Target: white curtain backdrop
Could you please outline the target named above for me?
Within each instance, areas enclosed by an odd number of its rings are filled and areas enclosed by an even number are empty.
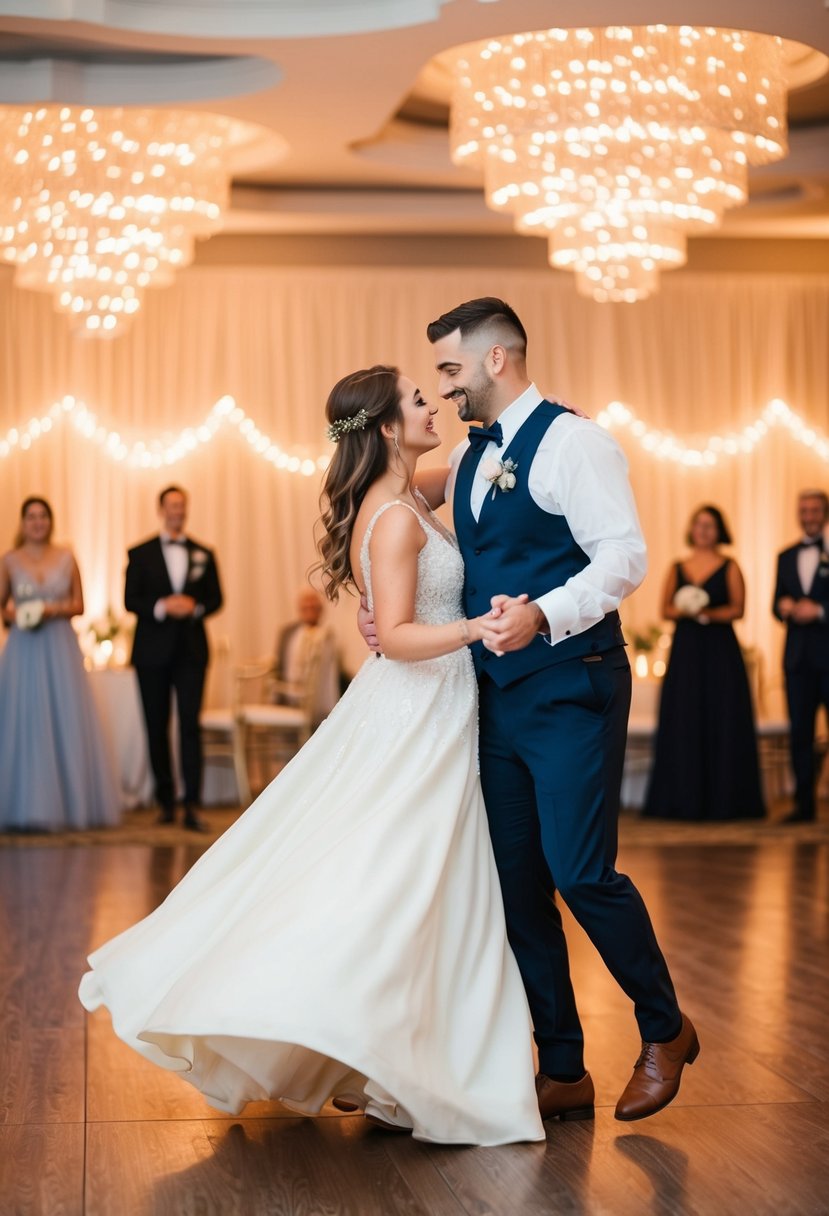
[[[530,334],[530,373],[547,395],[562,394],[595,416],[611,399],[623,401],[647,423],[689,440],[739,429],[756,418],[770,399],[780,397],[820,431],[829,431],[829,277],[823,276],[665,274],[660,295],[637,306],[601,306],[577,297],[569,279],[545,272],[444,268],[191,268],[168,290],[150,293],[128,336],[111,341],[72,338],[46,296],[13,289],[9,272],[0,272],[0,441],[69,393],[84,401],[102,424],[130,442],[200,424],[218,398],[230,393],[261,430],[291,454],[315,458],[327,451],[322,407],[331,384],[348,371],[376,362],[395,362],[433,398],[435,380],[425,323],[466,298],[500,294],[518,310]],[[73,544],[84,579],[88,619],[101,616],[109,603],[120,614],[126,547],[156,530],[156,493],[169,481],[191,491],[190,533],[217,550],[227,606],[211,623],[216,662],[209,696],[214,703],[226,697],[226,663],[269,652],[279,626],[292,618],[295,594],[315,556],[312,538],[320,480],[272,468],[230,427],[223,428],[211,442],[167,469],[127,469],[63,420],[46,435],[0,459],[0,548],[12,542],[20,502],[30,492],[46,495],[56,512],[56,538]],[[829,486],[829,470],[816,454],[776,429],[751,453],[723,459],[714,469],[686,469],[644,453],[630,434],[621,433],[651,553],[651,573],[622,611],[626,623],[638,630],[657,622],[660,587],[668,564],[682,553],[685,525],[692,507],[707,500],[722,507],[731,525],[748,589],[748,609],[740,630],[742,643],[762,648],[767,688],[779,687],[780,628],[769,615],[776,550],[797,537],[794,503],[801,486]],[[349,597],[329,614],[352,670],[363,658]],[[464,433],[449,405],[443,404],[438,418],[445,451]]]

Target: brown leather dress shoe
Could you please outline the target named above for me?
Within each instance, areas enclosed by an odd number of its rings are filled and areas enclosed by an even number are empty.
[[[577,1082],[569,1083],[556,1081],[542,1073],[537,1074],[535,1081],[539,1110],[542,1120],[557,1118],[563,1121],[570,1120],[586,1120],[594,1118],[594,1086],[589,1073],[585,1072],[584,1076]]]
[[[642,1049],[634,1068],[633,1074],[618,1102],[615,1113],[616,1120],[632,1121],[644,1118],[658,1112],[671,1102],[678,1092],[683,1066],[694,1062],[700,1050],[697,1034],[691,1021],[683,1013],[681,1030],[676,1038],[666,1043],[642,1043]]]

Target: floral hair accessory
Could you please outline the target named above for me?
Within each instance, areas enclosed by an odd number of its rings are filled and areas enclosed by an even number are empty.
[[[336,443],[343,435],[353,431],[363,430],[367,424],[369,416],[366,409],[362,408],[354,415],[334,422],[327,428],[327,436],[330,441]]]
[[[507,493],[516,486],[515,472],[518,466],[516,462],[508,458],[503,461],[498,460],[492,457],[487,457],[480,463],[479,470],[481,474],[493,486],[492,495],[494,499],[497,488]]]

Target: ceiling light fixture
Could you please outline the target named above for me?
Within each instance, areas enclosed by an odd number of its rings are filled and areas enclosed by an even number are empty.
[[[550,265],[575,272],[579,291],[599,301],[633,301],[647,297],[657,288],[659,271],[685,263],[687,234],[716,228],[726,209],[746,202],[748,166],[775,161],[787,153],[782,41],[777,37],[725,29],[658,26],[558,29],[513,35],[464,46],[456,54],[450,134],[453,161],[483,168],[487,205],[513,214],[519,233],[548,236]]]
[[[166,110],[45,105],[38,107],[0,107],[0,141],[5,169],[0,186],[0,243],[4,259],[16,266],[15,285],[53,293],[57,309],[68,314],[75,329],[92,336],[117,334],[140,307],[145,288],[169,285],[175,272],[192,261],[195,240],[209,236],[219,227],[229,192],[228,152],[232,146],[251,140],[258,128],[213,114]]]

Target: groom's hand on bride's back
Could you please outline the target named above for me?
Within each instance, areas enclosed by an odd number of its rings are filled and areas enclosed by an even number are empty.
[[[538,633],[548,631],[547,621],[537,604],[529,601],[528,595],[524,594],[516,597],[500,595],[491,598],[491,612],[485,628],[483,641],[485,646],[498,655],[526,648]]]
[[[380,653],[380,649],[373,612],[370,611],[365,595],[361,595],[358,613],[358,628],[365,641],[368,648],[376,653]]]

